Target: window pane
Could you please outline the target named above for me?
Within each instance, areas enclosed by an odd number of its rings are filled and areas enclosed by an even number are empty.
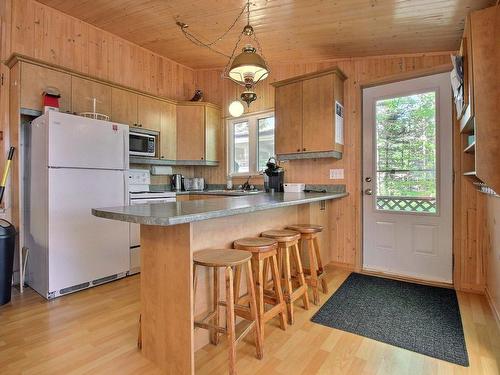
[[[249,143],[249,127],[248,122],[243,122],[234,124],[233,139],[234,151],[233,158],[234,162],[233,171],[236,173],[249,173],[249,162],[250,158],[249,151],[250,150]]]
[[[270,157],[274,156],[274,137],[275,139],[274,130],[274,117],[268,117],[264,118],[258,119],[258,171],[265,170],[267,162]]]
[[[415,212],[437,212],[436,191],[437,187],[436,176],[436,95],[434,91],[429,93],[418,94],[376,101],[376,169],[377,209],[382,210],[410,211]]]

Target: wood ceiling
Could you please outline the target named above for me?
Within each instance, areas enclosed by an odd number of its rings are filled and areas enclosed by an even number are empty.
[[[253,0],[251,7],[251,22],[260,40],[265,57],[272,63],[281,63],[303,61],[317,61],[338,58],[456,50],[463,30],[465,17],[470,11],[494,5],[495,0]],[[224,32],[238,15],[246,1],[242,0],[84,0],[77,1],[56,0],[37,0],[42,3],[87,22],[187,66],[198,69],[225,66],[225,58],[186,40],[175,23],[177,18],[190,25],[189,30],[198,35],[202,35],[208,40],[212,40]],[[226,53],[230,53],[245,22],[242,18],[229,35],[217,44],[218,48]]]

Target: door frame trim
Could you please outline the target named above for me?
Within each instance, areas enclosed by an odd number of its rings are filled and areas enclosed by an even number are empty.
[[[373,80],[360,81],[357,92],[358,94],[358,102],[360,110],[359,117],[359,136],[358,140],[360,146],[358,152],[359,162],[358,166],[359,170],[358,182],[358,186],[360,197],[360,209],[358,217],[358,227],[360,228],[359,235],[357,239],[357,247],[359,250],[356,255],[354,270],[359,273],[363,273],[390,278],[398,278],[403,281],[411,281],[419,283],[417,278],[404,277],[393,274],[377,273],[363,269],[363,252],[364,230],[363,221],[364,217],[363,188],[363,147],[363,114],[364,110],[363,101],[363,90],[367,88],[419,78],[442,73],[451,72],[452,68],[452,63],[439,65],[431,68],[421,69],[384,76]],[[455,235],[455,193],[453,187],[456,181],[452,181],[452,263],[452,288],[455,284],[455,274],[456,270],[455,263],[455,243],[454,239]],[[456,124],[452,115],[452,127]],[[454,155],[455,150],[452,147]]]

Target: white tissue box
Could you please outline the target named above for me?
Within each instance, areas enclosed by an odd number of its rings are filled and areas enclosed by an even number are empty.
[[[305,188],[305,184],[303,183],[285,183],[284,186],[284,192],[303,192]]]

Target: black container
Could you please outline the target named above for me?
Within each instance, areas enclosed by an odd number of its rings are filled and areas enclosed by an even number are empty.
[[[276,158],[270,158],[266,164],[267,168],[264,172],[264,186],[266,192],[284,192],[284,169],[281,167],[279,167],[275,159]]]
[[[0,219],[0,306],[11,301],[11,286],[13,270],[13,266],[15,246],[16,231],[14,226],[6,220]]]

